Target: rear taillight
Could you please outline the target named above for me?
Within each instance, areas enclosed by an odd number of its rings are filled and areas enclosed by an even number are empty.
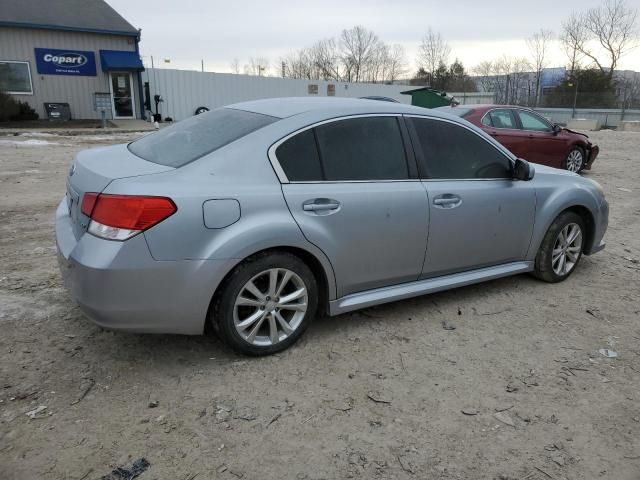
[[[167,197],[144,196],[98,194],[89,192],[84,195],[81,207],[81,212],[91,219],[88,230],[91,234],[105,239],[123,241],[156,225],[175,213],[177,209],[173,201]]]

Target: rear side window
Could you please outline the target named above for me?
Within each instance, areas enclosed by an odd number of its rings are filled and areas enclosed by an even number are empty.
[[[466,128],[449,122],[427,119],[411,118],[423,154],[428,178],[435,179],[466,179],[489,178],[512,178],[511,163],[509,159],[486,140]]]
[[[173,167],[180,167],[220,148],[244,136],[278,120],[278,118],[246,111],[225,108],[221,108],[183,120],[171,126],[132,142],[128,147],[132,153],[150,162]]]
[[[482,119],[490,119],[489,125],[498,128],[516,129],[518,128],[512,115],[511,111],[507,109],[500,109],[491,111]]]
[[[277,148],[276,153],[279,162],[287,177],[291,181],[318,181],[324,178],[316,145],[314,133],[313,129],[309,129],[298,134],[285,141]]]
[[[324,168],[325,177],[327,181],[382,180],[409,179],[407,161],[397,117],[380,117],[369,117],[341,120],[325,124],[315,128],[319,148],[320,158]]]

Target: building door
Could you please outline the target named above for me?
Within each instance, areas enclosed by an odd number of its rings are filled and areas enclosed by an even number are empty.
[[[110,72],[110,88],[112,100],[112,106],[113,118],[135,118],[135,102],[133,90],[133,86],[131,74],[128,72]]]

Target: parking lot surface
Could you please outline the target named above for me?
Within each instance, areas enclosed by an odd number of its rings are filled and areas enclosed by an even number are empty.
[[[593,170],[584,174],[602,184],[612,207],[605,251],[583,259],[575,272],[565,283],[550,285],[522,275],[316,321],[297,345],[276,356],[254,359],[234,355],[214,338],[124,334],[101,330],[85,319],[60,283],[54,242],[54,211],[65,192],[64,181],[74,154],[83,148],[127,141],[136,134],[108,136],[0,136],[0,477],[4,479],[98,479],[119,465],[128,468],[141,457],[151,464],[140,479],[423,478],[464,479],[640,479],[640,133],[603,131],[589,135],[602,148]]]

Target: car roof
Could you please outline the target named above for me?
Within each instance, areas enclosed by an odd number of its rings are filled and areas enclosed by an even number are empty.
[[[399,103],[357,98],[344,98],[322,97],[317,98],[301,97],[285,97],[256,100],[234,104],[225,107],[267,115],[280,118],[285,118],[309,112],[326,113],[327,117],[338,115],[387,113],[408,114],[413,114],[438,117],[450,119],[455,117],[446,113],[420,107]]]
[[[461,104],[454,106],[447,106],[437,107],[438,110],[446,111],[453,110],[457,108],[462,108],[475,111],[483,112],[491,109],[498,108],[522,109],[527,110],[531,110],[531,108],[526,106],[511,105],[489,104]]]

